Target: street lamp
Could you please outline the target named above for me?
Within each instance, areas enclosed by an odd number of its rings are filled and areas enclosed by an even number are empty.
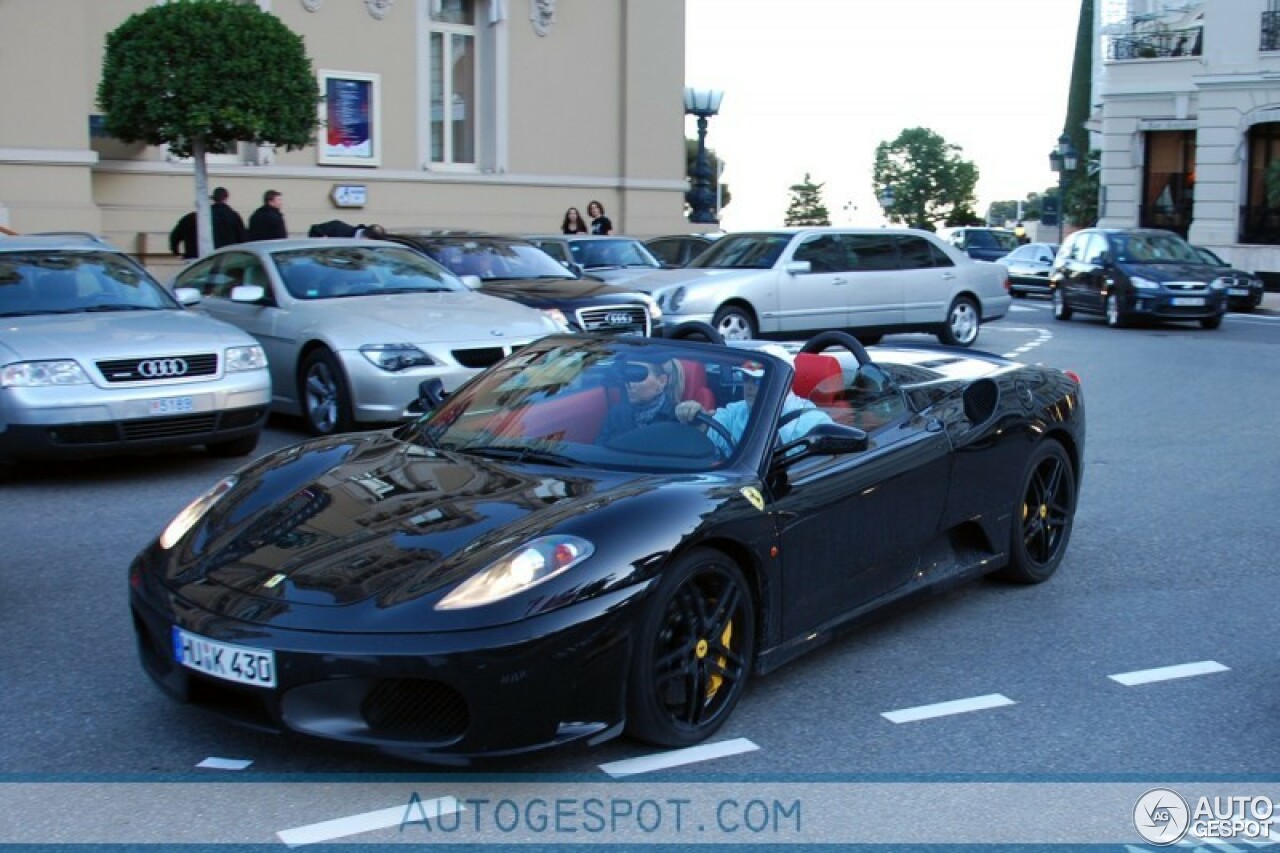
[[[708,160],[705,141],[708,119],[718,113],[723,95],[722,91],[711,89],[697,89],[687,86],[684,91],[684,112],[697,117],[698,144],[692,177],[692,186],[686,197],[691,209],[688,221],[694,223],[717,223],[716,194],[711,185],[712,171]]]
[[[878,198],[878,200],[884,212],[886,220],[889,220],[896,201],[894,187],[891,185],[886,185]]]
[[[1069,179],[1069,173],[1073,173],[1076,169],[1078,164],[1078,153],[1074,147],[1068,134],[1065,132],[1059,137],[1057,147],[1049,154],[1051,170],[1058,174],[1059,180],[1058,243],[1062,244],[1065,219],[1065,194]]]

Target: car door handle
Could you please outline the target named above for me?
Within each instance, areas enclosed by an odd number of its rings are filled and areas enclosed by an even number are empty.
[[[849,279],[842,277],[836,277],[831,280],[832,284],[836,285],[847,284]]]
[[[948,272],[944,272],[941,276],[943,280],[954,280],[956,277],[954,273]]]

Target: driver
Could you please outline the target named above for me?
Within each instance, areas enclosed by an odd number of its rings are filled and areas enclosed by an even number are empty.
[[[744,363],[740,368],[743,379],[744,399],[732,402],[709,415],[726,427],[732,436],[735,444],[740,441],[745,431],[765,367],[759,362],[753,360]],[[789,390],[779,420],[781,425],[778,431],[778,444],[784,444],[802,437],[819,424],[834,423],[829,415],[810,401],[799,397]],[[675,407],[676,419],[687,425],[706,410],[696,401],[683,401]],[[706,434],[725,454],[732,450],[714,429]]]
[[[674,422],[676,418],[675,409],[683,387],[683,374],[677,362],[663,353],[644,353],[632,356],[624,367],[626,374],[626,401],[610,408],[601,432],[601,440],[607,443],[612,438],[640,427],[661,422]]]

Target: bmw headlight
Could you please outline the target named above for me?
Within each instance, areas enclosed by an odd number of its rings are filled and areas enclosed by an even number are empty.
[[[178,543],[195,524],[226,494],[237,484],[237,478],[234,474],[225,478],[194,500],[185,508],[175,516],[159,537],[159,544],[163,549],[168,550]]]
[[[418,347],[407,343],[381,344],[360,346],[360,351],[371,363],[383,370],[395,372],[415,367],[435,365],[435,361]]]
[[[227,348],[225,352],[225,370],[229,373],[266,368],[267,364],[265,353],[260,345]]]
[[[591,542],[575,536],[555,535],[537,538],[505,556],[458,586],[435,606],[438,610],[463,609],[480,606],[501,600],[551,579],[591,556],[595,549]]]
[[[33,387],[87,384],[91,381],[75,360],[57,360],[55,361],[44,361],[24,362],[7,365],[0,369],[0,387]]]
[[[1142,290],[1155,290],[1160,288],[1158,283],[1139,276],[1131,276],[1130,281],[1135,288]]]
[[[546,309],[541,309],[543,314],[555,323],[559,332],[570,332],[572,328],[562,310],[557,308],[548,308]]]

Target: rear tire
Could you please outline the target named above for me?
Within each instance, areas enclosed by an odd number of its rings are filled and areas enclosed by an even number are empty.
[[[1053,440],[1045,440],[1032,452],[1020,483],[1019,498],[1015,499],[1009,563],[995,574],[998,578],[1015,583],[1033,584],[1045,581],[1055,572],[1063,557],[1070,537],[1076,505],[1075,478],[1070,458],[1061,444]]]
[[[978,339],[981,323],[981,317],[977,306],[971,299],[962,296],[957,298],[948,309],[946,323],[937,334],[939,341],[945,345],[968,347]]]

